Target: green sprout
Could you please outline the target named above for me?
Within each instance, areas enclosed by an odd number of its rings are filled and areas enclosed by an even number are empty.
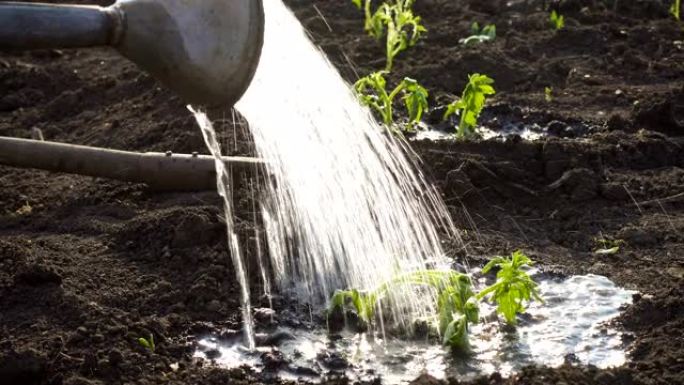
[[[422,23],[421,18],[413,14],[412,6],[415,0],[395,0],[391,3],[382,3],[373,14],[371,8],[371,0],[365,0],[363,5],[360,0],[352,0],[355,5],[360,8],[363,6],[365,15],[365,30],[371,36],[379,40],[384,34],[386,29],[386,71],[391,71],[393,66],[394,59],[399,53],[416,44],[426,30]]]
[[[559,14],[556,10],[553,10],[550,15],[550,20],[553,26],[557,31],[563,29],[565,25],[564,16]]]
[[[141,337],[137,340],[139,344],[151,352],[154,353],[156,348],[154,340],[153,334],[150,334],[148,339]]]
[[[681,0],[673,0],[673,2],[671,6],[669,11],[677,21],[681,21]]]
[[[545,101],[550,103],[551,102],[553,101],[553,88],[548,86],[544,88],[544,91]]]
[[[474,22],[471,27],[471,36],[459,40],[459,43],[466,45],[473,43],[480,43],[492,41],[496,38],[496,26],[493,24],[489,24],[481,28],[477,22]]]
[[[415,124],[419,122],[424,112],[428,107],[428,91],[415,80],[407,77],[402,80],[392,91],[388,93],[386,88],[387,84],[385,77],[386,71],[378,71],[360,79],[355,83],[354,88],[362,105],[369,106],[380,114],[382,120],[390,129],[395,130],[393,108],[393,103],[395,98],[400,95],[408,114],[409,120],[408,124],[405,129],[413,132]]]
[[[594,251],[595,254],[600,255],[610,255],[617,254],[620,250],[620,246],[624,244],[624,240],[620,239],[612,239],[606,238],[601,234],[600,236],[592,238],[597,246]]]
[[[509,325],[516,325],[516,315],[525,312],[524,301],[529,303],[532,299],[543,302],[539,294],[536,283],[532,279],[523,269],[533,264],[532,260],[520,251],[516,251],[509,257],[497,257],[486,264],[482,271],[483,275],[487,273],[495,266],[499,268],[496,282],[492,285],[486,288],[477,294],[477,299],[482,299],[488,296],[497,304],[497,312],[502,315]]]
[[[328,309],[329,313],[339,309],[344,309],[349,304],[354,309],[361,320],[367,324],[373,324],[375,313],[375,309],[381,305],[381,301],[389,296],[398,288],[404,285],[430,287],[437,293],[437,316],[432,325],[439,331],[443,345],[455,348],[466,349],[468,345],[468,325],[479,322],[479,306],[473,292],[470,278],[466,275],[454,271],[438,270],[424,270],[399,275],[383,283],[373,290],[363,292],[355,289],[349,290],[337,290],[332,297]]]
[[[445,113],[443,119],[446,120],[452,115],[459,111],[460,115],[460,122],[458,126],[457,135],[460,139],[472,137],[475,133],[479,116],[484,106],[487,96],[495,94],[495,90],[492,85],[494,80],[485,75],[476,73],[469,75],[468,83],[464,90],[461,98],[448,105]]]

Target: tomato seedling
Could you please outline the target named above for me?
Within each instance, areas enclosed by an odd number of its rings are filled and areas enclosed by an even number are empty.
[[[487,273],[494,267],[498,267],[497,278],[496,282],[492,285],[486,288],[477,294],[477,298],[481,300],[489,295],[491,300],[497,304],[497,313],[501,314],[509,325],[516,325],[516,315],[526,311],[524,303],[533,300],[543,302],[538,292],[537,285],[527,273],[524,269],[532,265],[532,260],[520,251],[516,251],[509,257],[497,257],[486,264],[482,271],[483,275]]]
[[[493,24],[489,24],[481,28],[477,22],[474,22],[471,27],[471,36],[459,40],[459,43],[466,45],[474,43],[480,43],[492,41],[496,38],[496,26]]]
[[[448,105],[445,113],[443,119],[446,120],[457,112],[460,114],[460,121],[457,132],[457,138],[462,139],[472,137],[476,132],[477,122],[480,114],[484,106],[487,95],[495,95],[495,90],[492,85],[494,80],[485,75],[476,73],[469,75],[469,80],[462,94],[461,98]]]
[[[394,63],[394,59],[399,53],[416,44],[421,37],[427,30],[423,25],[420,17],[414,15],[412,8],[414,0],[392,0],[392,3],[384,2],[373,12],[371,6],[371,0],[366,0],[362,5],[361,0],[352,0],[355,5],[360,8],[363,6],[365,17],[365,30],[371,36],[379,40],[386,34],[386,71],[391,71]]]
[[[468,346],[468,324],[479,322],[479,306],[473,292],[470,278],[466,275],[454,271],[442,270],[424,270],[399,275],[369,291],[363,292],[355,289],[349,290],[338,290],[332,297],[328,309],[329,313],[339,309],[352,308],[363,322],[370,324],[374,322],[375,309],[380,306],[383,299],[389,297],[403,286],[420,286],[432,288],[436,292],[437,304],[437,315],[431,324],[438,332],[444,345],[465,350]]]
[[[469,325],[479,323],[479,300],[489,296],[497,303],[499,313],[503,315],[509,324],[514,325],[516,315],[525,311],[523,302],[533,299],[543,302],[539,295],[536,284],[523,269],[534,263],[520,251],[516,251],[508,258],[498,257],[489,262],[483,269],[484,274],[496,266],[500,267],[496,283],[486,288],[476,295],[473,290],[471,279],[468,275],[449,270],[424,270],[400,274],[381,284],[372,290],[362,291],[356,289],[336,291],[332,297],[328,309],[328,315],[335,311],[353,310],[364,324],[372,326],[376,317],[376,310],[382,306],[382,302],[405,286],[427,287],[433,290],[436,295],[436,314],[428,320],[430,327],[438,333],[442,344],[454,349],[467,350],[469,346]]]
[[[395,126],[394,121],[393,104],[396,97],[400,95],[408,114],[409,121],[405,128],[406,131],[413,131],[415,126],[420,120],[424,112],[428,107],[428,91],[415,80],[407,77],[402,80],[389,94],[386,87],[387,83],[385,77],[386,71],[378,71],[360,79],[355,83],[354,88],[357,95],[362,104],[370,107],[380,114],[384,124],[397,133],[398,131]]]

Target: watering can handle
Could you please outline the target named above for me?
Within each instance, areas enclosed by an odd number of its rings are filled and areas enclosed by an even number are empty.
[[[115,44],[121,33],[123,15],[115,9],[92,6],[43,4],[36,3],[0,2],[0,49],[36,49],[88,47]]]

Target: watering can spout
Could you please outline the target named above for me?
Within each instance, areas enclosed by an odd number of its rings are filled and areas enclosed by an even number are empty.
[[[2,2],[0,6],[0,49],[72,48],[109,45],[155,77],[190,104],[210,106],[233,106],[249,86],[258,64],[264,35],[264,14],[262,0],[120,0],[108,8],[89,6]]]

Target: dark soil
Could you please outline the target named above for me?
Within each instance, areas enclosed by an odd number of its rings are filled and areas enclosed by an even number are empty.
[[[465,247],[450,239],[450,253],[479,264],[493,255],[522,248],[549,271],[563,273],[597,273],[641,293],[618,321],[628,336],[629,362],[621,368],[603,370],[573,364],[558,368],[530,367],[510,379],[495,375],[472,382],[482,384],[684,384],[684,42],[684,29],[668,16],[669,0],[615,1],[583,0],[548,1],[565,15],[567,28],[554,32],[540,0],[418,0],[415,8],[429,30],[428,38],[397,59],[393,82],[401,76],[414,77],[430,89],[433,105],[443,105],[460,92],[469,72],[482,72],[494,77],[498,93],[490,104],[490,111],[532,119],[557,135],[531,143],[517,138],[463,143],[416,141],[411,143],[423,160],[423,167],[439,187],[460,226],[467,230]],[[226,370],[192,359],[196,335],[240,328],[239,296],[225,242],[219,202],[214,192],[177,194],[152,192],[143,186],[76,176],[0,167],[0,384],[247,384],[267,381],[247,369]],[[200,132],[181,101],[137,68],[107,49],[0,53],[0,135],[26,137],[37,127],[48,140],[140,151],[205,152]],[[348,80],[384,66],[381,45],[363,34],[362,14],[347,0],[287,0],[305,26]],[[244,183],[237,193],[237,223],[249,255],[253,247],[250,185]],[[496,23],[499,35],[493,43],[464,47],[457,40],[468,35],[471,22]],[[221,129],[231,154],[249,155],[248,133]],[[618,254],[597,256],[595,237],[624,241]],[[158,344],[155,354],[145,351],[135,340],[153,333]],[[442,383],[424,376],[415,381],[420,384]],[[544,87],[552,87],[553,100],[545,101]],[[574,134],[578,122],[589,130]]]

